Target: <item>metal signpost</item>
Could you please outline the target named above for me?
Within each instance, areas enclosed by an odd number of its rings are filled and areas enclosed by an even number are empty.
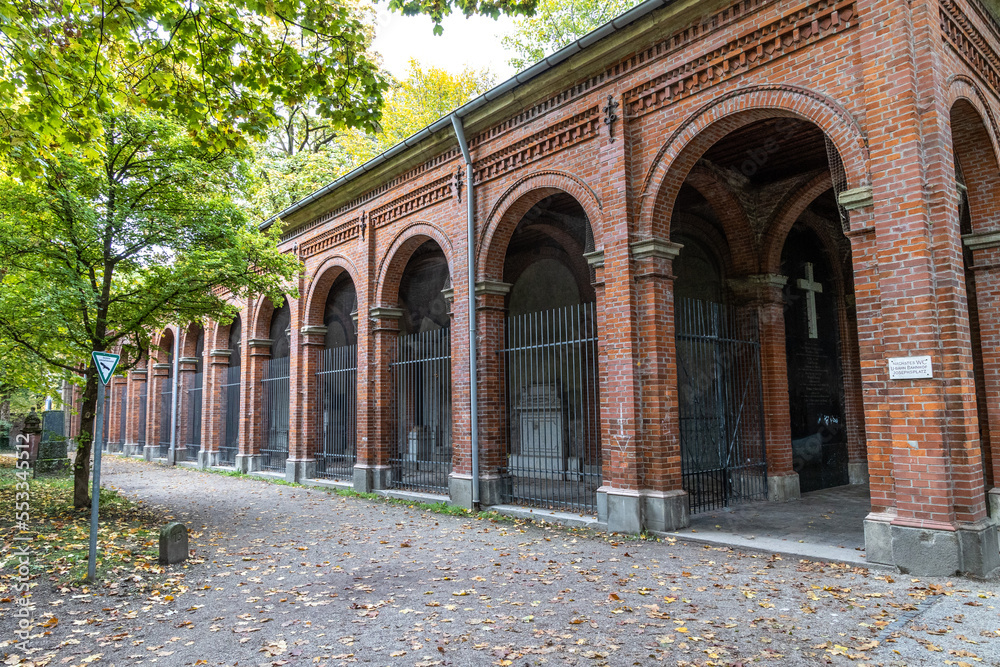
[[[96,548],[98,525],[98,515],[100,484],[101,451],[103,446],[102,438],[103,414],[105,395],[105,387],[109,381],[120,360],[120,356],[115,354],[93,351],[92,356],[99,375],[96,419],[93,437],[94,461],[89,553],[88,572],[87,580],[92,583],[95,581],[96,565]]]

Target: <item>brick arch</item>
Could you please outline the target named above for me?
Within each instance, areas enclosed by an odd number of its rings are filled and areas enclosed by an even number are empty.
[[[803,213],[815,199],[833,187],[831,175],[828,171],[819,174],[795,190],[781,205],[778,210],[772,217],[762,243],[761,269],[763,273],[780,273],[781,256],[788,234]]]
[[[996,118],[991,106],[989,100],[980,87],[974,80],[964,75],[954,75],[948,79],[947,103],[949,109],[953,108],[956,102],[963,100],[972,105],[979,114],[989,135],[994,154],[1000,155],[1000,127],[998,127]]]
[[[441,248],[449,269],[449,275],[454,279],[453,249],[449,237],[440,228],[430,223],[422,222],[411,225],[399,232],[384,255],[378,269],[375,293],[376,297],[375,305],[395,306],[399,299],[399,287],[403,272],[411,256],[424,242],[433,241]]]
[[[814,123],[831,139],[840,154],[847,176],[849,189],[870,185],[869,154],[866,138],[854,117],[839,105],[825,96],[803,88],[785,85],[760,85],[736,89],[708,103],[685,120],[670,136],[657,153],[645,177],[640,195],[644,202],[639,221],[641,234],[669,238],[669,219],[677,194],[697,160],[715,143],[737,129],[756,121],[779,117],[794,118]]]
[[[268,339],[270,334],[271,318],[276,308],[273,303],[268,297],[263,296],[259,298],[254,314],[250,322],[251,329],[249,330],[250,338],[259,339]],[[288,302],[291,306],[289,296],[283,296],[284,302]],[[248,322],[244,322],[244,326],[247,326]]]
[[[303,325],[322,325],[323,323],[326,300],[333,284],[341,274],[346,273],[357,290],[357,280],[358,272],[354,264],[347,258],[341,255],[336,255],[325,260],[316,271],[306,297]]]
[[[997,136],[994,118],[980,91],[970,81],[956,79],[950,88],[949,103],[949,123],[955,160],[961,167],[965,180],[974,232],[993,231],[1000,227],[1000,170],[997,158]]]
[[[196,353],[198,333],[204,329],[200,323],[191,323],[183,332],[181,338],[181,343],[179,347],[181,351],[181,357],[194,357]],[[208,340],[207,333],[205,337],[206,343]]]
[[[173,349],[174,338],[177,334],[174,327],[167,327],[156,336],[154,337],[149,356],[151,360],[154,364],[167,362],[167,353]]]
[[[735,275],[750,274],[756,271],[756,254],[753,250],[756,244],[753,232],[743,206],[738,200],[727,182],[714,171],[703,165],[695,165],[684,182],[695,189],[705,198],[722,224],[731,268]]]
[[[688,212],[682,212],[677,217],[678,223],[671,231],[682,236],[690,237],[703,246],[714,258],[718,264],[722,279],[725,280],[729,275],[733,275],[733,260],[729,242],[722,230],[704,218]]]
[[[507,248],[514,231],[525,214],[542,199],[555,194],[566,194],[572,197],[583,209],[588,221],[596,250],[603,247],[603,214],[601,201],[587,184],[571,174],[552,170],[545,170],[524,176],[504,192],[493,206],[487,218],[487,222],[479,236],[477,245],[478,249],[476,258],[478,279],[501,280]]]

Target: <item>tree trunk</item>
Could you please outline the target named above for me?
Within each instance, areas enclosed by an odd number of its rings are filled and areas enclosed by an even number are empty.
[[[90,462],[93,440],[98,392],[98,379],[95,366],[91,363],[86,372],[86,382],[82,397],[81,418],[80,432],[77,438],[77,448],[74,466],[74,507],[78,509],[90,508],[91,502],[89,485],[90,479]]]

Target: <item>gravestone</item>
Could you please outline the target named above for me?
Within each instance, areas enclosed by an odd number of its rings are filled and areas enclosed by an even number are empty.
[[[38,451],[42,429],[41,426],[41,420],[33,408],[25,418],[22,433],[28,440],[29,462],[33,467],[38,455]]]
[[[187,529],[182,523],[173,522],[161,527],[159,537],[159,563],[164,565],[177,563],[186,560],[188,556],[188,540]]]
[[[550,384],[535,384],[527,387],[520,393],[520,400],[515,409],[516,418],[518,425],[518,443],[517,454],[512,455],[511,466],[521,470],[521,474],[535,472],[540,473],[565,472],[567,467],[566,456],[565,423],[563,413],[562,399],[558,388]]]
[[[42,412],[42,431],[38,454],[34,469],[34,477],[50,475],[55,476],[69,474],[70,464],[67,454],[67,441],[64,434],[65,420],[65,412],[56,410]]]

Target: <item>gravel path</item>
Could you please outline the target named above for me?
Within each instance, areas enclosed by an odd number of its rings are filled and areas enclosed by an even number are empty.
[[[37,665],[349,665],[687,665],[858,665],[1000,665],[1000,586],[995,582],[922,578],[667,541],[640,541],[555,527],[450,516],[307,489],[108,457],[101,480],[188,526],[196,561],[171,568],[161,590],[152,595],[66,594],[35,588],[36,623],[53,613],[60,623],[47,630],[37,627],[26,657]],[[0,648],[9,664],[20,664],[13,638],[12,604],[0,604]]]

